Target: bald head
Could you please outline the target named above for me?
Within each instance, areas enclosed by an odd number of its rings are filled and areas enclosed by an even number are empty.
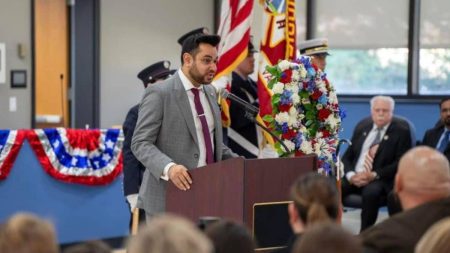
[[[403,155],[399,163],[398,170],[395,182],[395,190],[401,201],[404,209],[408,209],[426,202],[450,196],[450,172],[449,163],[446,157],[439,152],[431,148],[423,146],[420,146],[412,149]]]

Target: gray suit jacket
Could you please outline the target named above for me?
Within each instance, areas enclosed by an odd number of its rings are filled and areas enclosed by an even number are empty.
[[[137,207],[144,209],[149,215],[165,211],[165,197],[167,181],[160,179],[165,166],[171,162],[183,165],[192,170],[197,167],[199,155],[199,149],[193,116],[187,95],[178,73],[172,77],[148,87],[140,104],[138,120],[134,133],[132,143],[132,150],[136,157],[146,168],[139,194]],[[214,136],[215,160],[219,161],[237,156],[227,147],[223,143],[220,113],[214,88],[208,85],[204,85],[204,90],[213,114],[215,127]]]

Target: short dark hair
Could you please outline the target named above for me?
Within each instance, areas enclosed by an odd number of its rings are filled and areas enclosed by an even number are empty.
[[[212,224],[206,228],[205,233],[211,240],[213,244],[215,249],[215,253],[225,253],[229,252],[240,253],[247,253],[254,252],[255,248],[255,244],[252,237],[250,233],[246,227],[233,221],[227,220],[222,220]]]
[[[442,108],[443,103],[444,103],[449,100],[450,100],[450,97],[445,97],[447,98],[444,98],[440,101],[439,108]]]
[[[198,34],[194,34],[186,39],[183,43],[182,48],[181,57],[181,61],[182,65],[184,63],[183,56],[184,53],[188,53],[194,56],[195,56],[198,50],[198,48],[201,43],[205,43],[215,47],[219,44],[221,38],[217,35]]]

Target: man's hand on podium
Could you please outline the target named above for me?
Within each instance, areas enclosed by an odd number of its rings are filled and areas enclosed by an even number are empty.
[[[171,166],[168,172],[169,179],[172,181],[175,186],[181,190],[185,191],[189,189],[190,189],[190,185],[192,184],[192,180],[190,176],[186,167],[182,165],[174,164],[176,165]]]

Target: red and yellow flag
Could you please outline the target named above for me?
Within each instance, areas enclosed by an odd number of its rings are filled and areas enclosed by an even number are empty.
[[[262,117],[272,112],[271,103],[271,99],[272,93],[267,85],[267,81],[264,77],[264,74],[266,66],[271,66],[278,63],[278,61],[285,59],[288,60],[293,60],[296,56],[296,28],[295,5],[295,0],[266,0],[264,1],[260,1],[260,3],[264,9],[263,12],[262,26],[263,30],[260,46],[260,50],[258,78],[258,94],[260,106],[260,116]]]

